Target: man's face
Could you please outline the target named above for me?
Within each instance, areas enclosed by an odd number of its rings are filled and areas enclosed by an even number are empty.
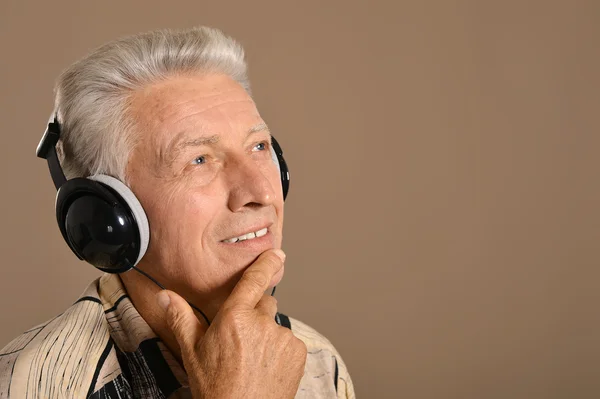
[[[136,122],[137,141],[128,163],[127,174],[131,187],[147,213],[150,226],[150,245],[139,266],[169,288],[193,300],[213,301],[215,305],[224,300],[247,267],[266,249],[282,247],[283,199],[279,173],[270,153],[270,135],[251,98],[241,86],[229,77],[214,74],[197,76],[178,76],[146,87],[132,96],[130,115]],[[263,234],[266,227],[267,232],[264,236],[233,242],[233,238],[255,232]],[[283,271],[277,274],[271,283],[275,285],[282,279]]]

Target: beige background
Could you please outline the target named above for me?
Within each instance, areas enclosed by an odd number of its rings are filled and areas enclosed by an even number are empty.
[[[52,106],[52,85],[60,70],[96,46],[124,34],[164,27],[185,27],[202,24],[218,27],[240,40],[246,47],[256,102],[284,148],[293,178],[286,208],[285,249],[288,255],[286,276],[278,291],[281,311],[309,323],[331,339],[346,359],[360,398],[600,398],[599,244],[600,240],[599,126],[600,5],[598,1],[529,2],[423,1],[211,1],[37,2],[0,0],[0,115],[3,144],[0,150],[1,209],[0,347],[20,332],[59,313],[72,302],[97,273],[70,253],[54,222],[54,190],[45,164],[33,154]]]

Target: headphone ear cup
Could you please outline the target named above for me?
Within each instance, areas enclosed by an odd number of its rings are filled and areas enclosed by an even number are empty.
[[[272,141],[271,150],[271,154],[274,161],[278,166],[280,174],[281,181],[283,192],[283,199],[285,200],[287,196],[289,190],[290,176],[288,167],[283,156],[283,152],[281,147],[275,138],[276,137],[271,136]]]
[[[56,208],[57,221],[63,237],[71,249],[79,258],[84,260],[101,270],[110,273],[120,273],[128,270],[134,266],[144,254],[147,247],[147,220],[144,215],[146,230],[145,245],[140,232],[140,224],[128,203],[117,190],[101,181],[94,179],[76,178],[66,182],[57,193]]]
[[[149,223],[145,212],[141,204],[131,189],[119,180],[113,177],[106,175],[95,175],[88,178],[89,179],[99,182],[111,189],[124,201],[131,215],[135,221],[140,240],[139,251],[138,257],[135,260],[134,267],[138,263],[146,253],[149,243],[150,236]]]

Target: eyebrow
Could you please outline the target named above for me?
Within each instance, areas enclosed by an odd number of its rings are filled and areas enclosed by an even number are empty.
[[[187,132],[183,131],[176,134],[175,138],[170,142],[164,152],[166,156],[162,158],[166,160],[167,165],[171,165],[180,153],[185,149],[189,147],[195,147],[213,145],[218,143],[220,139],[219,135],[213,135],[195,138],[187,140],[182,140],[186,133]],[[247,132],[246,138],[252,134],[264,131],[271,132],[265,122],[261,122],[251,127]]]
[[[250,128],[248,132],[247,131],[247,136],[253,133],[264,131],[271,132],[266,124],[267,123],[262,122],[260,123],[259,123]]]

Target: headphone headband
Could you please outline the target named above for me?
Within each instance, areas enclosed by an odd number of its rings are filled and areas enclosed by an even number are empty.
[[[67,180],[61,167],[56,150],[56,146],[60,137],[60,126],[56,117],[56,115],[48,125],[41,140],[40,141],[36,150],[36,156],[47,160],[50,173],[56,189],[58,190],[61,186],[65,184]]]

